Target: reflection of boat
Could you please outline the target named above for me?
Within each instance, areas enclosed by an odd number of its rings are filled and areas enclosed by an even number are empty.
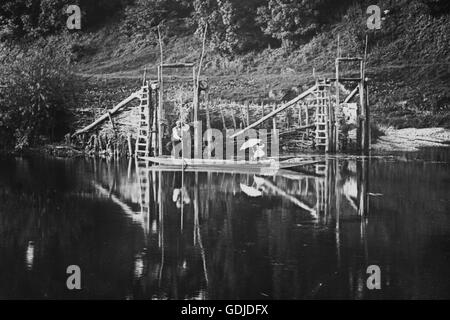
[[[170,156],[162,156],[158,157],[141,157],[141,159],[163,166],[179,167],[202,169],[229,169],[227,170],[243,169],[253,171],[263,169],[284,169],[291,168],[323,162],[323,160],[313,160],[309,159],[307,160],[299,158],[292,159],[281,161],[277,161],[273,159],[261,160],[257,161],[235,160],[202,159],[180,158],[174,158]]]
[[[250,186],[243,184],[241,182],[240,187],[242,191],[243,192],[250,197],[258,197],[262,196],[262,192],[259,190]]]

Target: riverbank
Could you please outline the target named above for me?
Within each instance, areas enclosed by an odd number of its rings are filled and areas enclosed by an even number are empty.
[[[421,148],[430,147],[450,147],[450,129],[440,128],[408,128],[400,129],[381,127],[380,130],[383,134],[377,138],[376,142],[371,145],[371,151],[416,151]],[[15,154],[44,154],[57,157],[74,157],[88,155],[93,156],[92,152],[88,154],[74,147],[56,143],[54,144],[48,144],[44,146],[31,148],[18,152],[11,152]],[[97,155],[105,158],[104,151]],[[301,152],[302,150],[297,151]]]
[[[411,128],[397,129],[389,127],[387,128],[380,128],[384,135],[378,137],[377,142],[371,145],[371,149],[375,151],[414,151],[424,147],[441,147],[450,146],[450,130],[443,128],[420,128],[422,129]]]

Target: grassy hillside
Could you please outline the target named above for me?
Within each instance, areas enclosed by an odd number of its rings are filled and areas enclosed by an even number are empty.
[[[380,1],[381,9],[390,11],[384,18],[381,30],[369,34],[367,75],[370,79],[370,98],[373,120],[380,124],[402,127],[413,126],[417,127],[436,126],[450,127],[449,101],[450,55],[450,20],[448,12],[435,13],[428,7],[417,1],[399,1],[397,5],[386,5],[387,1]],[[364,51],[365,25],[366,14],[363,7],[352,6],[339,22],[324,30],[307,43],[290,52],[280,48],[269,48],[236,56],[232,58],[222,56],[212,50],[208,50],[202,73],[208,77],[213,96],[238,100],[253,99],[266,99],[270,90],[281,96],[293,87],[301,91],[313,82],[312,71],[313,67],[319,75],[332,75],[337,48],[337,36],[340,35],[342,55],[362,55]],[[105,106],[119,97],[111,92],[124,90],[129,92],[133,86],[137,86],[145,66],[151,75],[156,75],[156,66],[159,61],[159,49],[155,35],[142,33],[125,36],[120,31],[127,22],[124,17],[112,19],[96,31],[64,36],[64,43],[72,48],[79,72],[97,86],[106,86],[108,90],[103,98]],[[171,19],[164,24],[164,57],[167,62],[198,61],[201,49],[201,41],[194,33],[196,27],[182,19]],[[95,99],[89,103],[95,104]]]

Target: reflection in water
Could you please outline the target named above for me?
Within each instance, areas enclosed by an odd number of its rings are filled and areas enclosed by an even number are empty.
[[[34,245],[32,241],[29,241],[26,253],[26,261],[27,269],[30,270],[33,268],[34,252]]]
[[[450,226],[448,212],[448,152],[442,151],[423,159],[391,157],[379,158],[329,157],[322,163],[303,168],[298,172],[280,171],[276,174],[243,174],[220,172],[165,171],[132,161],[115,163],[95,160],[64,160],[9,158],[1,160],[0,185],[0,298],[228,299],[401,298],[446,298],[450,297],[449,270]],[[65,289],[66,267],[72,264],[79,265],[82,271],[82,292],[72,292]],[[376,292],[366,289],[367,267],[373,264],[379,265],[382,272],[382,289]]]

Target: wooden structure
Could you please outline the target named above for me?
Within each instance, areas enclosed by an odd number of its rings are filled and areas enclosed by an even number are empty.
[[[234,138],[243,134],[249,130],[259,126],[268,120],[272,120],[273,133],[283,128],[279,136],[290,133],[300,134],[305,145],[327,152],[341,152],[344,147],[340,142],[343,135],[341,114],[344,107],[358,95],[360,100],[356,103],[356,141],[357,149],[364,152],[369,151],[370,139],[368,92],[367,80],[365,76],[365,58],[357,57],[341,57],[338,49],[338,55],[335,61],[335,76],[330,78],[318,78],[314,72],[315,82],[310,88],[299,94],[294,98],[280,105],[273,104],[266,107],[258,103],[258,109],[262,110],[260,118],[251,124],[250,117],[250,103],[241,104],[231,103],[232,107],[239,114],[231,114],[232,125],[236,131],[239,122],[240,130],[229,137]],[[191,122],[196,123],[199,119],[199,102],[200,92],[199,75],[196,75],[196,65],[192,63],[163,63],[162,59],[157,71],[157,81],[148,81],[144,78],[142,87],[99,118],[91,124],[73,134],[73,136],[86,132],[108,119],[112,122],[112,115],[122,110],[124,106],[134,99],[139,99],[139,120],[134,153],[138,158],[163,157],[163,144],[164,124],[167,120],[165,115],[164,100],[165,84],[164,71],[168,69],[192,69],[192,79],[187,80],[192,82],[193,89]],[[358,76],[351,76],[345,74],[345,65],[358,63]],[[211,114],[213,105],[206,105],[207,128],[211,128]],[[227,128],[223,107],[219,105],[219,111],[223,128],[226,132]],[[194,157],[199,158],[202,153],[198,141],[194,141]],[[277,120],[282,114],[286,115],[281,126]],[[343,84],[355,86],[353,90],[347,90]],[[292,114],[298,114],[298,121],[292,120]],[[271,110],[266,115],[264,110]]]
[[[317,78],[314,71],[315,80],[315,84],[310,88],[289,101],[276,108],[274,106],[272,111],[258,120],[247,126],[231,136],[232,138],[243,134],[250,129],[257,127],[267,120],[272,119],[274,130],[277,125],[276,117],[282,112],[287,112],[288,108],[296,108],[298,111],[298,125],[290,131],[301,131],[306,132],[303,137],[309,138],[309,130],[314,128],[314,135],[312,138],[312,143],[315,148],[329,152],[335,152],[344,151],[342,145],[339,141],[343,133],[341,130],[341,124],[342,120],[338,117],[342,113],[342,109],[347,104],[358,94],[359,98],[357,105],[357,139],[356,143],[358,151],[368,152],[370,145],[370,135],[368,93],[368,80],[365,76],[365,58],[357,57],[340,57],[340,49],[335,62],[335,76],[331,78]],[[347,65],[353,63],[358,63],[358,75],[354,77],[343,74],[343,65]],[[352,84],[356,86],[343,100],[341,97],[343,92],[347,91],[344,84]],[[287,117],[287,127],[289,127],[289,117]]]
[[[176,69],[185,68],[192,69],[193,98],[192,105],[193,103],[193,117],[192,121],[195,122],[198,120],[198,105],[199,101],[198,88],[195,71],[196,71],[195,64],[193,63],[171,63],[165,64],[161,63],[158,67],[158,79],[157,83],[158,89],[158,98],[157,107],[154,108],[156,112],[155,117],[155,122],[157,131],[153,133],[157,135],[157,143],[153,143],[154,154],[161,156],[163,155],[163,144],[162,139],[163,125],[164,117],[163,119],[164,109],[164,69]]]
[[[151,156],[163,156],[163,125],[166,120],[164,117],[165,112],[164,107],[164,69],[192,68],[193,98],[193,121],[198,120],[198,91],[195,79],[195,63],[171,63],[169,64],[160,64],[158,67],[158,77],[157,81],[149,82],[144,79],[144,84],[139,92],[140,103],[139,107],[140,119],[136,143],[135,154],[138,159]]]

